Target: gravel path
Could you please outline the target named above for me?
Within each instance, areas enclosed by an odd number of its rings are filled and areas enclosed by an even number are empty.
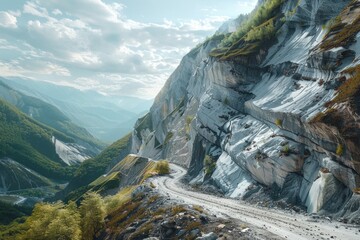
[[[168,177],[161,177],[154,180],[161,192],[168,195],[170,199],[182,201],[188,204],[195,204],[200,205],[207,209],[212,213],[218,215],[224,215],[248,223],[251,228],[265,230],[269,232],[268,239],[292,239],[296,240],[319,239],[325,239],[360,240],[360,232],[359,228],[353,227],[336,222],[331,222],[325,219],[321,219],[315,220],[308,216],[294,213],[289,213],[284,211],[273,209],[261,209],[239,200],[229,199],[188,190],[181,185],[180,180],[186,173],[186,170],[176,165],[171,164],[172,174]]]

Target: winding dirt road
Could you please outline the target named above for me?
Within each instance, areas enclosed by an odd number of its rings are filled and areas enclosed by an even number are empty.
[[[169,196],[171,199],[180,201],[189,204],[195,204],[200,205],[207,209],[212,213],[219,215],[224,215],[247,223],[251,227],[268,231],[269,235],[265,239],[287,239],[298,240],[321,239],[360,240],[360,235],[359,228],[352,227],[336,222],[332,223],[324,219],[320,219],[315,222],[310,217],[299,214],[294,214],[273,209],[264,209],[255,207],[238,200],[223,198],[198,192],[190,191],[184,188],[180,180],[186,173],[186,170],[176,165],[171,164],[172,174],[168,177],[161,177],[154,180],[158,186],[159,191]]]

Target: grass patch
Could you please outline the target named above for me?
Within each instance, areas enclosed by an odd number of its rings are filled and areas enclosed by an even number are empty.
[[[360,90],[360,65],[348,69],[344,71],[345,74],[349,74],[351,77],[344,82],[337,90],[337,94],[335,98],[328,103],[327,104],[328,106],[332,106],[336,103],[341,103],[351,99],[356,96],[356,95]],[[352,103],[353,107],[355,107],[354,105],[358,103]],[[360,21],[359,24],[360,26]]]
[[[179,205],[177,205],[173,207],[172,206],[171,211],[172,215],[175,215],[182,212],[186,212],[188,210],[183,206]]]
[[[203,207],[202,207],[198,205],[193,205],[193,209],[199,212],[199,213],[203,213],[204,211]]]
[[[329,31],[325,37],[325,39],[319,47],[323,50],[328,50],[339,47],[344,46],[348,46],[355,41],[356,34],[360,31],[360,16],[357,16],[353,22],[347,22],[349,17],[349,9],[353,8],[359,2],[355,1],[352,1],[349,6],[346,7],[339,16],[332,21]]]

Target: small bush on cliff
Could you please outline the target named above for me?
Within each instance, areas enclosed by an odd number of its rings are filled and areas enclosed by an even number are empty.
[[[275,121],[276,127],[277,125],[280,129],[281,128],[283,123],[281,119],[276,119]]]
[[[338,144],[337,146],[336,153],[338,156],[342,156],[344,151],[343,145],[342,144]]]
[[[161,161],[160,161],[156,163],[155,169],[158,175],[162,175],[169,174],[170,172],[169,162],[165,160]]]
[[[172,132],[168,132],[166,136],[164,141],[164,145],[168,144],[171,139],[172,138],[174,134]]]
[[[210,175],[215,171],[216,165],[216,161],[212,156],[208,155],[207,154],[204,158],[204,169],[205,175]]]

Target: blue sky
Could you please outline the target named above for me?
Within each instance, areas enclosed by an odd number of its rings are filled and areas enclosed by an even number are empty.
[[[107,0],[14,0],[2,2],[0,6],[0,75],[4,77],[22,77],[64,85],[71,86],[81,89],[93,89],[105,94],[116,95],[130,95],[148,98],[153,98],[161,88],[168,77],[177,66],[183,56],[192,48],[209,36],[213,34],[220,25],[228,19],[237,17],[240,13],[249,13],[254,7],[257,0],[184,0],[180,1],[158,0],[125,0],[121,1]]]

